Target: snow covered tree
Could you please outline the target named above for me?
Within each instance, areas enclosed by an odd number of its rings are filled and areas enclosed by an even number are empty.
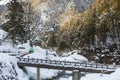
[[[12,0],[8,3],[7,4],[8,10],[8,14],[6,16],[8,19],[8,21],[4,24],[8,26],[6,26],[5,25],[3,29],[7,31],[9,33],[9,37],[13,40],[13,43],[17,43],[15,42],[18,41],[22,43],[26,40],[24,40],[26,36],[27,31],[26,33],[25,27],[27,26],[25,26],[24,11],[22,4],[23,3],[19,0]]]

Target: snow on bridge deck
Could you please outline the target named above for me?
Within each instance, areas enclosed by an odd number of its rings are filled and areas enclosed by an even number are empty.
[[[95,64],[91,63],[85,63],[77,62],[63,61],[52,60],[42,59],[28,58],[18,57],[19,60],[18,63],[19,66],[26,66],[33,67],[42,68],[53,69],[68,70],[78,70],[82,72],[86,72],[97,73],[104,73],[108,74],[113,72],[117,69],[116,68],[111,66],[102,64],[94,63]]]

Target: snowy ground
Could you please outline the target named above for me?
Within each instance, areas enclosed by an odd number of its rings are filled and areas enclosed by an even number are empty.
[[[26,75],[25,74],[17,65],[17,62],[19,60],[14,57],[9,56],[6,52],[6,54],[2,53],[0,55],[0,80],[28,80],[28,76]]]
[[[94,80],[92,79],[97,80],[120,80],[120,69],[117,69],[116,72],[109,74],[111,75],[103,74],[87,74],[83,77],[79,80]],[[58,80],[72,80],[72,77],[68,77],[70,78],[62,78]]]
[[[86,58],[77,54],[77,51],[73,51],[67,54],[70,54],[66,57],[58,57],[55,52],[49,51],[44,50],[46,49],[42,49],[39,47],[34,47],[35,51],[34,53],[29,55],[29,57],[35,58],[39,58],[46,59],[44,58],[55,60],[59,60],[74,61],[88,61]],[[113,73],[109,75],[104,74],[103,73],[101,77],[101,74],[86,74],[83,78],[82,76],[81,80],[93,80],[91,79],[98,80],[120,80],[120,69],[117,69],[116,72]],[[61,72],[57,70],[43,69],[41,69],[41,78],[45,79],[46,78],[51,78],[52,76],[56,76],[58,72]],[[35,75],[36,72],[36,68],[32,68],[31,70],[31,68],[27,68],[27,69],[30,73],[34,73],[35,76],[36,74]],[[58,80],[72,80],[72,77],[68,77],[70,78],[61,78]],[[47,56],[46,54],[47,51]],[[26,47],[28,47],[27,45]],[[25,57],[27,57],[26,55]],[[75,54],[72,54],[73,53]],[[57,56],[54,56],[55,55]]]
[[[7,52],[5,55],[5,53],[1,53],[0,56],[0,63],[3,63],[0,66],[0,67],[3,66],[3,68],[0,68],[0,70],[3,72],[1,73],[0,74],[5,76],[6,78],[6,75],[10,77],[12,75],[13,77],[16,76],[15,72],[16,74],[17,72],[17,76],[16,78],[20,80],[28,80],[28,76],[26,75],[25,74],[19,67],[18,69],[17,63],[17,59],[14,57],[8,56]],[[35,52],[29,55],[29,56],[33,58],[43,58],[41,59],[47,58],[52,59],[50,58],[57,60],[55,59],[60,60],[58,59],[73,61],[80,61],[80,59],[81,58],[81,59],[83,62],[83,60],[87,61],[87,59],[83,57],[76,54],[76,53],[67,57],[61,57],[63,58],[56,56],[55,56],[51,53],[53,52],[47,52],[49,53],[46,57],[46,50],[44,49],[39,48],[41,47],[33,47],[35,48]],[[113,73],[109,75],[105,75],[104,73],[101,77],[101,74],[86,74],[83,78],[82,76],[81,80],[93,80],[91,79],[98,80],[120,80],[120,69],[117,69],[116,72]],[[52,78],[52,76],[56,76],[58,72],[60,72],[59,70],[43,69],[41,69],[40,75],[41,73],[41,78],[45,79],[46,78]],[[33,77],[36,78],[36,68],[34,68],[26,67],[27,71],[28,71],[28,75]],[[71,76],[67,78],[61,78],[58,80],[72,80],[72,77]],[[12,67],[12,63],[14,65],[15,69]],[[28,55],[26,56],[24,57],[28,57]],[[81,57],[79,58],[79,59],[77,59],[78,57]],[[0,78],[3,78],[1,76],[0,76]],[[26,47],[29,48],[29,46]],[[3,79],[1,79],[0,79],[1,80]]]
[[[80,61],[84,62],[82,61],[87,62],[88,60],[84,57],[82,56],[77,54],[77,51],[73,51],[67,54],[69,54],[69,55],[65,57],[58,57],[58,54],[57,56],[56,52],[43,49],[37,46],[34,46],[35,52],[31,54],[25,56],[23,56],[27,58],[29,55],[29,58],[33,58],[44,59],[59,60],[68,61]],[[41,69],[41,73],[39,74],[41,74],[41,78],[43,79],[48,78],[52,78],[53,76],[57,76],[58,73],[63,71],[59,70],[55,70],[49,69]],[[27,71],[28,71],[29,75],[34,75],[35,77],[36,73],[36,68],[34,68],[26,67]],[[18,45],[21,46],[23,46],[27,49],[25,50],[29,50],[30,46],[26,44],[22,45]],[[71,56],[71,53],[75,53],[73,54]]]
[[[2,43],[4,44],[0,45],[0,52],[1,50],[0,57],[0,80],[29,80],[29,76],[31,76],[35,78],[36,78],[36,68],[25,67],[28,73],[27,75],[23,70],[18,67],[17,63],[18,59],[9,55],[7,54],[9,53],[2,53],[2,51],[8,49],[6,50],[11,50],[11,52],[15,52],[11,54],[14,54],[19,51],[18,50],[17,48],[13,48],[11,44],[9,43]],[[37,46],[34,46],[35,52],[24,57],[27,57],[33,58],[46,59],[58,60],[75,61],[82,61],[87,62],[88,60],[84,57],[80,55],[78,55],[76,50],[75,50],[71,52],[67,54],[69,55],[64,55],[67,57],[61,57],[57,56],[56,52],[52,51],[49,51],[41,48]],[[82,76],[81,80],[94,80],[92,79],[97,80],[120,80],[120,70],[119,68],[113,73],[108,75],[104,74],[103,73],[101,77],[101,74],[89,74],[87,73],[83,78]],[[52,78],[52,76],[56,76],[60,71],[61,73],[61,70],[43,69],[40,69],[41,73],[40,71],[41,78],[45,79],[46,78]],[[30,47],[27,42],[27,44],[22,45],[18,45],[20,46],[18,47],[23,46],[25,47],[24,51],[25,53],[28,52],[28,51]],[[7,33],[3,32],[5,31],[0,30],[0,39],[2,39]],[[70,76],[66,78],[64,77],[62,77],[58,80],[72,80],[72,77]],[[23,52],[22,54],[24,54]]]

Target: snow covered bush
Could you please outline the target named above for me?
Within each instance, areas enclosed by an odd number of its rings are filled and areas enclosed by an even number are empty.
[[[17,63],[18,59],[14,57],[10,56],[6,54],[0,54],[0,80],[28,80],[27,77],[26,75],[25,77],[25,73],[18,67]]]

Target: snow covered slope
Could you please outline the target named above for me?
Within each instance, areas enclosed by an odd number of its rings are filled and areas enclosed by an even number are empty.
[[[27,78],[29,77],[25,76],[25,73],[19,68],[18,67],[17,62],[18,60],[14,57],[12,57],[7,54],[5,54],[1,53],[0,56],[0,80],[29,80]]]
[[[0,56],[0,80],[6,80],[4,79],[9,80],[29,80],[29,78],[30,76],[34,78],[35,80],[36,76],[35,78],[36,74],[36,68],[31,68],[26,67],[26,69],[28,72],[27,76],[22,70],[22,69],[19,68],[17,64],[18,59],[17,59],[14,57],[9,56],[6,52],[6,55],[5,53],[1,53]],[[29,55],[25,56],[26,57],[37,58],[44,59],[48,58],[47,59],[57,60],[55,59],[60,60],[76,61],[76,60],[78,61],[83,60],[81,61],[86,61],[87,59],[82,56],[81,56],[76,53],[78,51],[73,51],[69,53],[69,56],[65,57],[61,57],[57,56],[55,52],[46,50],[41,48],[37,46],[34,46],[35,52]],[[109,75],[104,75],[104,73],[102,77],[101,74],[89,74],[84,77],[81,78],[81,80],[89,80],[94,78],[94,80],[118,80],[120,79],[119,75],[120,77],[120,69],[117,70],[117,71]],[[42,79],[51,78],[54,76],[57,76],[59,72],[62,72],[58,70],[45,69],[41,69],[41,73],[40,74]],[[70,77],[68,78],[62,78],[59,80],[72,80],[72,78]],[[27,48],[25,49],[29,49],[30,46],[27,44],[29,43],[22,45]],[[75,53],[73,54],[70,53]],[[47,55],[46,53],[47,51]]]
[[[1,43],[0,43],[0,54],[3,51],[15,52],[15,53],[18,51],[16,49],[17,47],[15,47],[13,48],[13,44],[12,44],[12,41],[10,39],[5,39],[7,35],[7,32],[5,32],[4,30],[0,29],[0,41]],[[5,40],[4,39],[5,39]]]
[[[35,77],[36,75],[36,68],[30,68],[26,67],[27,72],[28,70],[28,75],[27,75],[18,67],[17,62],[19,60],[14,57],[12,57],[7,54],[5,54],[1,53],[0,56],[0,80],[6,80],[4,79],[9,80],[28,80],[29,76],[34,77],[32,78],[37,78]],[[94,80],[119,80],[120,78],[120,69],[117,69],[116,72],[113,73],[109,75],[104,75],[104,73],[101,77],[101,74],[86,74],[86,76],[81,78],[81,80],[90,80],[94,78]],[[62,71],[57,70],[45,69],[41,69],[41,78],[43,79],[48,78],[52,78],[52,76],[57,76],[58,73]],[[29,56],[33,57],[34,58],[42,58],[49,57],[45,55],[47,54],[46,53],[45,50],[37,47],[34,47],[37,53],[30,54]],[[72,80],[72,77],[67,77],[69,78],[61,78],[58,80]],[[49,56],[50,57],[48,58],[52,58],[56,59],[55,56]],[[70,58],[73,58],[68,56],[69,59],[70,57],[69,61],[74,60]],[[74,56],[76,55],[77,56],[75,53]],[[50,55],[49,53],[48,55]],[[83,58],[82,59],[83,61]]]

